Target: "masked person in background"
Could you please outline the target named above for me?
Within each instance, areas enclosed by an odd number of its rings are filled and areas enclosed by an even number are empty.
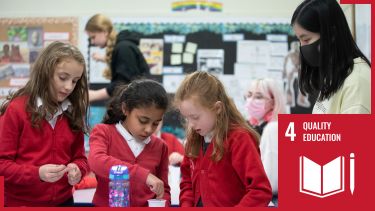
[[[295,33],[301,44],[300,50],[301,54],[301,69],[299,75],[299,88],[303,94],[318,94],[318,99],[313,108],[313,113],[348,114],[367,114],[371,113],[371,85],[370,62],[359,49],[353,38],[344,14],[340,6],[336,0],[304,0],[296,9],[292,17],[291,24]]]
[[[245,106],[249,116],[249,124],[261,135],[260,144],[261,159],[268,178],[271,184],[273,197],[272,200],[273,206],[278,206],[278,127],[278,114],[283,114],[287,113],[286,108],[285,97],[281,89],[277,85],[276,81],[267,78],[265,79],[259,79],[252,81],[249,89],[245,97],[246,99],[246,104]]]

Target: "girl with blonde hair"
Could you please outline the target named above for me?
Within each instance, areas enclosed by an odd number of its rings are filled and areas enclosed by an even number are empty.
[[[139,43],[139,38],[137,34],[125,30],[117,34],[110,19],[102,14],[96,14],[89,19],[85,26],[85,30],[89,37],[89,42],[90,46],[97,46],[101,48],[106,48],[106,54],[104,59],[96,55],[92,55],[95,60],[104,61],[107,63],[107,69],[104,70],[103,76],[106,78],[111,80],[110,84],[105,88],[97,90],[89,90],[89,100],[94,101],[107,99],[114,94],[113,93],[116,87],[121,84],[128,84],[133,80],[148,75],[149,73],[149,68],[141,52],[138,47]]]

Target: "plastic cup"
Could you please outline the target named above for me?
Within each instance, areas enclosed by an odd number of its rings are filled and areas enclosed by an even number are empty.
[[[164,199],[149,199],[148,202],[148,206],[151,207],[165,207],[166,200]]]

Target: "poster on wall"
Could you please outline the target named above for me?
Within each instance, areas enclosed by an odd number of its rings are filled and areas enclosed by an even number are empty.
[[[216,74],[223,74],[224,70],[224,50],[222,49],[199,49],[197,52],[197,56],[198,70],[205,71]]]
[[[107,67],[107,63],[105,62],[105,58],[106,50],[99,47],[93,47],[95,46],[91,47],[90,48],[90,57],[88,57],[88,65],[90,70],[89,73],[89,82],[92,83],[109,83],[110,79],[108,78],[104,75],[105,70]]]
[[[163,47],[164,43],[163,39],[140,39],[140,44],[139,46],[140,50],[145,58],[146,61],[149,66],[150,70],[150,73],[154,75],[160,75],[162,74],[163,66]]]
[[[77,43],[78,19],[73,17],[55,18],[36,17],[34,18],[0,18],[0,101],[12,91],[15,91],[26,84],[30,75],[30,71],[40,52],[46,45],[54,41],[61,41],[71,43],[76,45]]]
[[[70,35],[69,32],[45,32],[43,36],[44,42],[44,47],[48,46],[51,43],[55,41],[59,41],[61,42],[68,43],[70,39]]]
[[[27,46],[27,42],[25,41],[19,42],[9,41],[7,42],[0,42],[0,98],[2,98],[9,94],[10,91],[14,91],[21,87],[25,85],[28,79],[30,73],[29,54],[29,49]],[[16,40],[19,38],[15,39],[13,36],[12,40]]]
[[[264,64],[267,65],[269,60],[271,50],[270,43],[267,41],[248,40],[244,40],[242,41],[238,41],[237,44],[237,62],[242,63]]]
[[[31,27],[29,28],[28,29],[28,47],[31,49],[35,49],[42,48],[43,46],[43,28],[41,27]]]

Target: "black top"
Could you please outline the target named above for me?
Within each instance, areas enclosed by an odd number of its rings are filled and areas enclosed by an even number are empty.
[[[114,47],[112,55],[111,67],[112,78],[110,83],[107,87],[107,92],[111,97],[117,85],[122,84],[128,84],[133,80],[150,74],[149,67],[144,58],[141,52],[138,47],[139,43],[139,36],[136,34],[125,30],[120,32],[117,36],[116,43]]]
[[[203,151],[203,154],[205,154],[210,143],[206,143],[203,139],[202,147]],[[196,205],[196,207],[204,207],[201,197],[200,197]]]
[[[250,124],[251,127],[256,130],[259,134],[260,135],[262,135],[264,127],[266,126],[268,122],[265,121],[259,125],[252,125]]]

